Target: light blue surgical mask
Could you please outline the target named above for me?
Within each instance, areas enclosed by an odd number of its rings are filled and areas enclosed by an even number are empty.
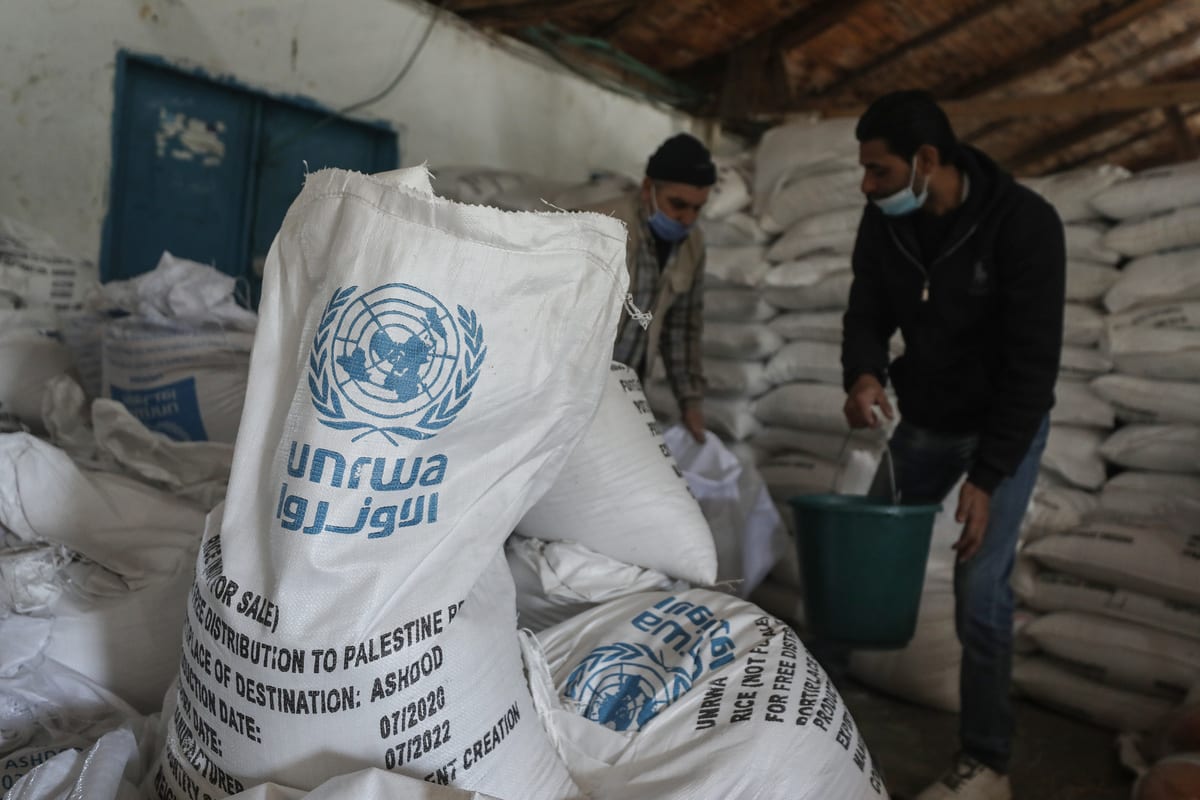
[[[910,185],[887,197],[871,200],[886,216],[896,217],[908,215],[921,208],[927,200],[928,194],[928,177],[922,191],[919,195],[914,191],[916,176],[916,158],[915,154],[912,163]]]
[[[687,226],[671,217],[658,208],[656,200],[656,190],[652,189],[651,194],[653,213],[647,222],[655,235],[666,241],[674,243],[682,241],[687,238],[691,230],[691,226]]]

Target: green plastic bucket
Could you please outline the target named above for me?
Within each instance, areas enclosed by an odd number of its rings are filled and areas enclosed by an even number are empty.
[[[820,640],[876,649],[893,649],[905,646],[914,635],[935,517],[941,505],[895,505],[873,497],[827,494],[795,497],[789,500],[797,525],[797,547],[803,575],[806,617],[812,631]]]

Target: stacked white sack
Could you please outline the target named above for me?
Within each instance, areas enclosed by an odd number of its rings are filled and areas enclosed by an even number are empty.
[[[83,373],[99,376],[98,350],[89,358],[86,352],[73,352],[76,340],[73,334],[87,314],[80,310],[85,297],[99,283],[95,264],[64,251],[50,235],[10,218],[0,216],[0,418],[10,426],[23,426],[36,431],[41,431],[41,396],[45,385],[57,375]]]
[[[1189,488],[1200,492],[1200,483],[1182,474],[1200,469],[1195,451],[1186,448],[1200,430],[1187,424],[1190,410],[1176,411],[1181,395],[1170,391],[1174,383],[1200,379],[1200,373],[1189,369],[1190,347],[1200,339],[1185,293],[1161,279],[1162,271],[1175,275],[1177,260],[1164,263],[1148,244],[1158,236],[1164,249],[1175,246],[1174,239],[1140,217],[1194,201],[1179,175],[1189,168],[1132,176],[1104,167],[1074,174],[1075,184],[1095,191],[1086,205],[1117,223],[1066,219],[1069,251],[1068,300],[1086,305],[1068,308],[1062,376],[1089,381],[1090,393],[1081,383],[1058,384],[1059,403],[1039,485],[1026,520],[1025,559],[1014,585],[1023,604],[1043,615],[1023,627],[1023,638],[1040,652],[1016,666],[1014,684],[1039,701],[1114,728],[1145,729],[1181,698],[1190,681],[1200,676],[1200,654],[1191,638],[1200,638],[1200,608],[1171,590],[1171,565],[1154,563],[1170,551],[1186,551],[1186,537],[1169,515]],[[1057,205],[1061,213],[1079,208],[1073,201]],[[1130,257],[1136,258],[1118,271],[1108,267]],[[1049,196],[1064,175],[1042,188]],[[1115,474],[1120,469],[1150,470]]]

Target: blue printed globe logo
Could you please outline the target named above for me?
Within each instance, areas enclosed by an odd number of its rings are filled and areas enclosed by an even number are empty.
[[[451,312],[432,295],[406,284],[387,284],[358,296],[343,309],[334,334],[332,377],[339,391],[351,405],[377,418],[395,420],[421,413],[437,401],[453,383],[461,346],[458,330]]]

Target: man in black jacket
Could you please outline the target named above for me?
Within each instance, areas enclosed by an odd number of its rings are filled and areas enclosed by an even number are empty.
[[[894,416],[884,387],[891,380],[902,419],[889,442],[902,503],[941,502],[965,473],[957,504],[956,520],[965,526],[955,548],[956,629],[962,648],[960,736],[962,751],[953,769],[917,799],[965,798],[1010,799],[1008,772],[1013,722],[1010,700],[1013,601],[1009,583],[1021,519],[1028,504],[1046,439],[1061,351],[1065,280],[1065,250],[1062,224],[1052,207],[976,149],[958,143],[945,113],[927,92],[903,91],[880,97],[860,118],[856,131],[864,174],[861,188],[870,201],[860,224],[853,259],[854,279],[844,323],[842,359],[847,399],[844,410],[851,427],[876,427]],[[904,337],[905,353],[890,364],[888,342],[898,327]]]

